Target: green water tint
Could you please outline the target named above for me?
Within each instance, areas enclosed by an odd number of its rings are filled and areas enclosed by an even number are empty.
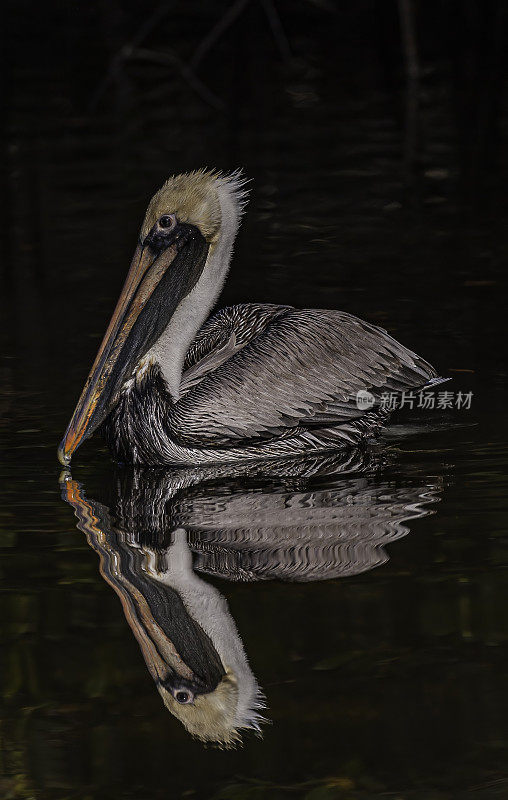
[[[147,783],[153,792],[168,780],[182,792],[192,788],[197,796],[263,797],[263,791],[301,798],[318,791],[340,797],[370,797],[397,785],[411,787],[412,797],[431,797],[436,784],[449,786],[449,796],[473,780],[487,785],[503,753],[505,715],[496,698],[503,697],[507,635],[503,537],[493,532],[463,535],[455,505],[460,495],[447,455],[438,451],[438,433],[418,437],[426,452],[417,452],[415,439],[404,439],[381,465],[370,463],[362,474],[316,474],[194,481],[196,475],[122,471],[89,478],[90,490],[81,489],[92,508],[101,507],[113,530],[122,531],[126,548],[162,559],[171,549],[173,526],[185,525],[198,577],[223,595],[253,672],[266,697],[268,725],[262,725],[263,739],[244,732],[243,747],[227,751],[203,748],[165,710],[115,594],[99,574],[97,557],[67,511],[66,529],[25,532],[3,550],[4,591],[2,596],[4,768],[21,798],[42,790],[49,796],[75,796],[76,769],[98,798],[127,785],[125,796],[143,796]],[[461,463],[471,465],[468,481],[474,495],[482,481],[481,472],[499,467],[498,455],[470,442]],[[325,533],[346,546],[329,550],[326,568],[313,583],[305,573],[313,564],[308,543]],[[273,548],[272,534],[285,533],[275,510],[280,499],[290,511],[286,532],[305,540],[307,548]],[[162,766],[169,750],[175,763],[191,756],[209,769],[190,781],[176,769],[169,778]],[[350,558],[355,551],[365,553],[361,537],[380,527],[392,542],[377,549],[375,562]],[[350,557],[344,577],[326,580],[326,569],[336,571],[344,552]],[[355,510],[362,520],[370,508],[369,526],[353,526]],[[302,747],[309,756],[311,766],[294,763]],[[143,750],[143,763],[128,756],[133,745]],[[496,519],[495,509],[482,517],[490,526]],[[463,763],[463,751],[471,754],[466,768]],[[23,569],[31,574],[28,592]],[[387,531],[386,509],[392,512]]]

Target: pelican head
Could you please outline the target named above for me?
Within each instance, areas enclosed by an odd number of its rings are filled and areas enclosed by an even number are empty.
[[[241,742],[241,732],[244,727],[260,732],[259,723],[262,719],[256,710],[251,711],[251,717],[239,721],[237,711],[239,703],[239,692],[237,678],[233,670],[228,670],[215,689],[207,694],[201,694],[197,696],[189,695],[186,691],[175,693],[159,683],[158,689],[166,707],[184,726],[192,736],[204,742],[209,742],[225,748],[233,747]],[[261,708],[263,703],[259,699],[254,707]]]
[[[200,170],[171,177],[151,199],[141,229],[136,249],[122,292],[95,360],[58,452],[61,463],[68,467],[75,449],[97,429],[114,407],[126,382],[135,374],[138,365],[163,334],[183,301],[190,296],[208,268],[220,261],[221,267],[213,276],[213,296],[207,296],[203,314],[197,308],[195,315],[205,317],[220,291],[227,272],[233,243],[238,227],[245,195],[244,184],[239,172],[227,175],[214,171]]]

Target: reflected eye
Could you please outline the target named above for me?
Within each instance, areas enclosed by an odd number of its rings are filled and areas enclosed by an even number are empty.
[[[164,215],[159,218],[158,223],[159,227],[165,229],[169,229],[173,228],[176,224],[176,215]]]
[[[181,704],[186,704],[193,701],[192,694],[184,690],[176,691],[174,696],[177,702]]]

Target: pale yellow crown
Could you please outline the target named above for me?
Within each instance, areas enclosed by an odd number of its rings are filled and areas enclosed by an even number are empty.
[[[219,194],[220,187],[226,187],[241,212],[246,201],[245,180],[243,180],[239,171],[227,175],[215,170],[202,169],[170,177],[150,200],[141,232],[143,240],[160,217],[166,214],[175,214],[180,222],[195,225],[209,243],[213,244],[218,238],[222,221]]]
[[[260,723],[267,721],[256,710],[263,708],[262,696],[259,690],[253,700],[253,706],[249,711],[248,718],[237,720],[238,698],[238,686],[236,677],[231,670],[227,669],[226,673],[215,690],[210,693],[197,696],[193,704],[180,705],[162,685],[158,687],[159,691],[166,706],[171,713],[180,720],[191,735],[205,742],[212,742],[222,748],[231,748],[241,742],[241,730],[250,728],[260,735]]]

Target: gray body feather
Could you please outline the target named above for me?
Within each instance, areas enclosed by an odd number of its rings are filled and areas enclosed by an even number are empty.
[[[396,341],[383,330],[341,311],[299,310],[288,306],[244,304],[222,309],[200,328],[185,358],[178,399],[173,401],[159,364],[145,365],[125,387],[118,405],[107,420],[103,429],[117,460],[141,464],[212,464],[297,456],[308,453],[357,445],[360,441],[376,434],[388,415],[380,400],[383,393],[416,390],[440,381],[432,366]],[[367,412],[356,405],[358,391],[370,391],[377,401]]]

